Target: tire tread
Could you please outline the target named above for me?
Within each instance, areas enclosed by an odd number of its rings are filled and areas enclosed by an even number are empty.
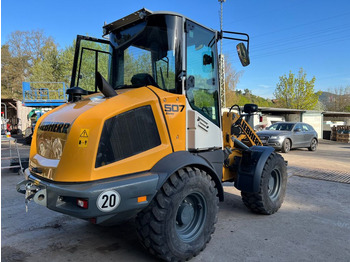
[[[285,188],[281,190],[283,190],[281,197],[282,198],[279,204],[273,208],[269,208],[266,203],[263,193],[261,190],[263,181],[266,177],[268,175],[269,175],[267,171],[273,163],[274,162],[280,161],[284,161],[283,157],[279,154],[273,152],[269,157],[267,160],[262,172],[262,175],[260,183],[260,189],[258,193],[255,193],[241,192],[242,200],[246,207],[252,211],[252,212],[260,214],[270,215],[278,211],[283,201],[285,193]],[[283,179],[287,179],[287,178],[286,174],[282,174]],[[273,159],[276,158],[275,160]]]
[[[152,201],[149,206],[139,213],[136,219],[136,230],[141,243],[144,247],[147,250],[152,254],[167,261],[177,261],[188,260],[197,255],[205,248],[206,244],[210,241],[211,237],[215,230],[215,223],[217,222],[218,202],[218,198],[215,197],[216,204],[215,217],[210,234],[204,245],[200,250],[187,254],[185,258],[179,258],[174,256],[168,246],[162,234],[164,230],[167,217],[167,206],[169,209],[170,197],[174,194],[184,185],[189,178],[196,176],[202,176],[208,181],[211,186],[211,191],[216,197],[217,193],[217,189],[215,183],[207,173],[197,168],[190,167],[186,167],[179,170],[172,175],[170,177],[164,184]]]

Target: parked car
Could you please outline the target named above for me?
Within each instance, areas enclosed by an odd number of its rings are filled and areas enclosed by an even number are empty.
[[[318,144],[317,133],[311,125],[305,123],[299,122],[280,122],[273,124],[262,131],[256,132],[264,146],[265,145],[272,146],[277,150],[281,150],[282,152],[287,153],[293,148],[308,148],[309,151],[315,151]]]

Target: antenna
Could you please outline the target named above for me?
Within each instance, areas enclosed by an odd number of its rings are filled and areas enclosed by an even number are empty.
[[[224,77],[225,79],[224,62],[224,57],[222,53],[222,43],[223,39],[221,37],[220,43],[219,68],[219,74],[221,101],[221,107],[224,108],[226,107],[226,99],[225,84]],[[218,0],[218,1],[220,4],[220,32],[222,35],[223,27],[223,3],[227,0]]]

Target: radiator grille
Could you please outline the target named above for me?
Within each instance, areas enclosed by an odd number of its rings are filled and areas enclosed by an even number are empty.
[[[161,144],[160,138],[154,117],[151,107],[148,105],[120,114],[105,121],[99,145],[95,168],[106,165],[131,156],[144,152]]]

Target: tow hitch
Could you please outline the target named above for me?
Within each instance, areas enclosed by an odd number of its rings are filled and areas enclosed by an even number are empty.
[[[16,185],[16,191],[25,195],[25,202],[26,212],[28,212],[28,203],[32,200],[38,204],[45,206],[47,206],[47,195],[46,190],[43,186],[37,185],[30,180],[25,180]]]

